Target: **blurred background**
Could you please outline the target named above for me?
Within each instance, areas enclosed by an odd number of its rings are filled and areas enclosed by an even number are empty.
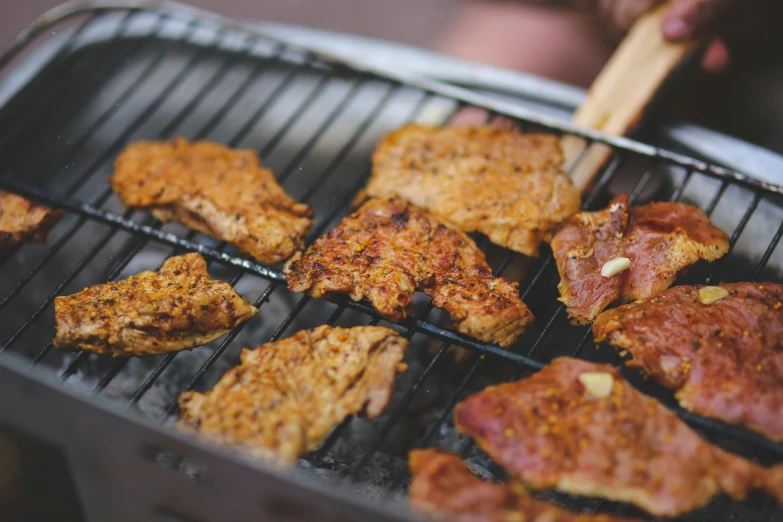
[[[304,25],[326,29],[360,34],[394,40],[422,46],[432,46],[435,39],[454,15],[460,0],[192,0],[187,2],[195,6],[208,9],[232,16]],[[3,15],[0,21],[0,37],[4,44],[36,16],[61,2],[57,0],[0,0],[0,11]]]
[[[189,0],[192,5],[237,17],[295,24],[386,39],[442,51],[465,58],[528,72],[584,87],[588,86],[616,45],[617,37],[612,37],[595,21],[581,15],[527,5],[544,1],[505,0]],[[726,18],[721,35],[730,45],[734,59],[728,71],[713,76],[696,71],[680,83],[662,112],[667,117],[692,121],[783,153],[783,56],[778,51],[783,42],[774,19],[783,19],[783,3],[778,0],[749,0],[736,3],[738,10]],[[0,0],[0,42],[5,45],[34,18],[59,2],[55,0]]]

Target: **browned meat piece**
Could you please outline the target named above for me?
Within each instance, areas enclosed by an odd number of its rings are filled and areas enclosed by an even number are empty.
[[[552,488],[568,493],[601,497],[635,504],[655,515],[674,516],[701,507],[720,491],[742,500],[753,488],[765,488],[783,503],[783,467],[768,469],[725,452],[702,439],[681,420],[655,400],[644,395],[628,384],[615,367],[569,358],[558,358],[538,373],[521,381],[490,387],[459,404],[455,411],[455,425],[462,431],[472,436],[485,451],[511,474],[540,489]]]
[[[612,201],[607,209],[597,212],[583,212],[572,217],[553,239],[552,247],[561,279],[558,288],[572,322],[579,324],[588,324],[611,303],[619,299],[630,301],[654,296],[670,286],[676,278],[699,260],[714,261],[728,252],[729,246],[728,236],[710,222],[706,215],[697,208],[682,203],[653,203],[629,209],[627,195],[623,194]],[[613,264],[625,259],[631,263],[620,271],[608,269]]]
[[[517,283],[493,276],[482,252],[468,236],[443,224],[428,214],[399,200],[372,199],[311,246],[302,258],[295,258],[285,267],[289,289],[294,292],[306,292],[315,297],[338,293],[348,294],[355,301],[367,298],[383,317],[395,322],[402,321],[413,309],[413,292],[419,289],[432,297],[434,306],[447,310],[460,332],[480,340],[506,346],[511,345],[534,318],[520,298]]]
[[[187,392],[180,395],[181,428],[196,430],[204,437],[215,442],[247,451],[256,457],[282,464],[293,464],[299,456],[318,447],[334,427],[350,415],[363,413],[372,420],[383,411],[390,397],[396,373],[404,369],[403,356],[408,342],[391,329],[370,326],[345,329],[321,326],[313,330],[301,331],[289,338],[259,347],[254,350],[244,349],[241,354],[241,365],[227,372],[211,391],[205,393]]]
[[[205,261],[200,254],[191,253],[167,259],[159,270],[142,272],[125,280],[96,285],[73,295],[56,297],[54,302],[57,331],[53,346],[65,350],[82,350],[115,356],[142,356],[160,354],[189,349],[206,344],[228,333],[235,327],[255,315],[259,311],[247,302],[228,284],[222,281],[210,279]]]
[[[557,136],[541,134],[522,134],[510,129],[488,126],[438,128],[429,126],[409,125],[387,135],[379,145],[373,156],[373,174],[365,191],[369,196],[388,198],[399,197],[429,212],[465,232],[478,231],[488,236],[494,243],[528,255],[537,256],[541,243],[550,239],[559,223],[580,210],[580,195],[562,169],[563,156]]]
[[[154,216],[162,221],[180,222],[191,228],[230,243],[262,262],[273,264],[285,259],[302,246],[312,226],[312,211],[307,205],[295,202],[278,184],[271,171],[260,167],[260,161],[256,153],[250,150],[234,150],[219,144],[203,141],[191,143],[181,137],[168,142],[139,141],[125,149],[117,159],[111,180],[113,188],[126,206],[150,208]]]
[[[731,423],[745,425],[777,441],[783,441],[783,285],[771,283],[735,283],[718,287],[682,286],[666,290],[655,298],[640,301],[600,314],[594,326],[596,342],[607,341],[630,352],[634,358],[628,365],[641,368],[665,386],[677,390],[676,398],[686,409]]]
[[[26,241],[43,242],[48,232],[59,220],[63,214],[63,210],[53,210],[47,207],[36,204],[20,196],[0,190],[0,254]]]
[[[617,522],[624,519],[603,515],[580,515],[536,499],[530,496],[524,486],[518,483],[503,485],[485,481],[473,474],[465,463],[456,456],[431,449],[412,451],[409,456],[409,463],[413,477],[409,492],[411,506],[416,510],[437,519],[464,522]]]

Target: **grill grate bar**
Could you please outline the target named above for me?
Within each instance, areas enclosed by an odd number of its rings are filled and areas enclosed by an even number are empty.
[[[711,217],[714,211],[728,187],[730,187],[728,183],[724,181],[721,184],[718,190],[710,202],[705,209],[704,212],[708,217]]]
[[[537,350],[549,333],[553,324],[562,314],[565,309],[565,305],[560,304],[552,315],[542,331],[534,343],[530,348],[527,354],[528,357],[533,358]]]
[[[278,143],[290,130],[293,125],[300,120],[307,110],[311,108],[321,93],[333,76],[331,73],[325,73],[303,103],[302,102],[295,112],[277,132],[273,138],[266,144],[264,149],[260,154],[262,158],[270,151],[274,149]],[[290,73],[275,91],[272,97],[275,101],[288,90],[287,89],[295,78],[295,72],[307,64],[303,63],[294,67]],[[257,111],[251,119],[251,121],[258,121],[267,109],[262,112]],[[252,126],[239,132],[243,137],[252,130]],[[310,57],[306,63],[312,63],[312,58]],[[235,140],[237,144],[243,138]],[[283,179],[278,180],[282,185]]]
[[[752,216],[759,204],[762,198],[761,194],[756,191],[751,204],[743,215],[741,220],[732,234],[729,241],[730,251],[733,249]],[[725,262],[725,256],[714,263],[706,280],[706,284],[711,284],[715,279],[719,271]]]
[[[182,124],[193,112],[201,102],[203,98],[217,86],[228,71],[240,61],[242,50],[231,59],[226,60],[223,64],[199,90],[161,132],[161,136],[170,138]],[[215,128],[224,117],[226,112],[235,105],[257,79],[265,66],[279,57],[282,51],[282,47],[278,46],[269,57],[259,60],[248,76],[221,105],[212,117],[200,129],[197,136],[202,137]],[[249,51],[258,40],[247,39],[244,44],[244,52]]]
[[[684,192],[694,173],[695,172],[691,170],[687,170],[685,175],[673,192],[670,198],[671,201],[675,202],[679,202],[684,194]]]
[[[110,105],[78,138],[63,159],[58,160],[58,164],[67,165],[73,163],[79,153],[86,145],[97,129],[107,122],[115,114],[119,111],[124,100],[131,96],[152,74],[160,65],[167,55],[168,46],[156,54],[153,58],[144,68],[134,82],[128,84],[116,98],[116,102]],[[116,70],[121,68],[135,55],[131,49],[122,54],[119,60],[115,62],[110,62],[101,76],[107,77]],[[32,156],[32,150],[37,143],[31,139],[26,148],[19,156],[24,157]],[[151,35],[157,32],[162,24],[160,19],[149,34]],[[114,39],[120,40],[122,29],[118,29]],[[27,168],[27,172],[35,172],[35,164]],[[127,17],[122,23],[126,25],[131,17]],[[57,100],[52,100],[55,107],[60,105]],[[86,60],[89,67],[93,60]],[[146,47],[152,48],[152,44],[148,43]],[[195,27],[190,27],[188,31],[193,31]],[[188,39],[186,34],[183,39]]]
[[[632,191],[629,195],[629,204],[632,205],[637,202],[640,197],[649,184],[653,176],[652,168],[648,168],[638,182]]]
[[[755,269],[751,280],[756,281],[767,264],[777,247],[783,235],[783,223],[781,223],[776,233],[770,242],[762,258],[757,265]]]
[[[227,144],[232,147],[236,147],[253,129],[255,125],[275,104],[286,92],[288,88],[296,77],[296,73],[311,63],[312,57],[308,60],[291,68],[291,69],[280,84],[274,90],[265,102],[251,114],[244,125],[234,135]],[[306,104],[310,103],[319,95],[329,78],[325,75],[310,95]],[[246,82],[247,88],[253,83],[249,80],[257,81],[257,76],[261,73],[261,69],[257,69]],[[288,127],[285,126],[275,133],[278,140],[287,133]],[[297,111],[297,114],[289,121],[292,123],[298,120],[301,115],[304,111]],[[260,154],[262,155],[274,146],[275,141],[272,141],[268,147]],[[216,118],[222,117],[222,114],[216,114]],[[246,90],[244,84],[242,90]]]
[[[89,25],[102,17],[90,16],[71,34],[52,59],[47,74],[43,74],[36,78],[22,91],[17,96],[21,99],[37,102],[44,100],[50,103],[34,103],[31,111],[30,104],[22,102],[14,105],[17,110],[9,112],[6,120],[13,122],[13,126],[8,129],[0,139],[0,149],[4,154],[6,151],[6,143],[14,136],[20,133],[20,129],[31,120],[33,115],[42,114],[44,108],[56,107],[60,105],[45,93],[51,92],[52,84],[59,80],[70,77],[93,61],[83,57],[73,66],[67,67],[66,57],[74,51],[77,42]],[[112,38],[116,41],[121,35],[130,17],[130,13],[127,13]]]
[[[578,344],[571,354],[572,357],[578,357],[586,345],[588,341],[592,336],[592,329],[589,327],[587,327],[583,336]]]
[[[95,396],[99,395],[111,382],[127,365],[131,358],[121,358],[99,382],[92,391],[91,394]]]
[[[351,137],[349,143],[355,144],[364,134],[368,128],[380,113],[383,107],[390,101],[398,87],[391,89],[391,87],[374,108],[371,112],[371,117],[363,121],[361,125]],[[347,155],[350,151],[351,147],[346,146],[338,153],[329,165],[329,170],[335,170]],[[326,177],[320,179],[309,188],[302,196],[303,199],[308,199],[314,195],[317,190],[321,187],[326,180]]]
[[[430,424],[423,437],[415,444],[415,448],[421,448],[430,444],[437,432],[446,421],[450,415],[458,401],[462,398],[473,377],[480,366],[480,362],[484,360],[484,355],[480,354],[474,354],[470,360],[469,367],[457,388],[450,397],[436,421]]]

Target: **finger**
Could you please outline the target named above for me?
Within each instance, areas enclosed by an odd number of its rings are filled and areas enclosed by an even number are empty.
[[[722,72],[729,66],[730,60],[730,54],[728,48],[722,40],[715,38],[710,44],[701,59],[701,66],[705,71],[713,74]]]
[[[677,0],[668,11],[663,23],[664,36],[670,40],[676,41],[694,38],[698,33],[708,27],[717,17],[720,12],[728,4],[730,0]]]

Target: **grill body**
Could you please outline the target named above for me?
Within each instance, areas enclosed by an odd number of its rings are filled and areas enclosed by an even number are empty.
[[[256,149],[290,195],[313,206],[317,221],[309,242],[338,223],[369,174],[369,154],[383,134],[410,121],[443,125],[464,105],[480,105],[517,120],[522,131],[571,132],[614,146],[614,156],[585,201],[585,208],[601,208],[617,191],[629,191],[634,201],[678,199],[698,206],[732,236],[732,253],[718,263],[698,265],[680,283],[782,279],[783,253],[778,246],[783,230],[779,187],[642,143],[580,131],[514,105],[367,63],[344,63],[266,36],[238,24],[169,4],[107,5],[61,12],[45,19],[20,39],[2,64],[8,71],[19,54],[38,47],[46,59],[0,109],[1,187],[67,211],[44,245],[25,245],[0,261],[0,421],[45,439],[66,451],[89,520],[301,520],[402,520],[408,479],[405,458],[411,448],[433,446],[456,452],[492,477],[501,474],[466,438],[456,433],[450,419],[454,403],[490,384],[526,376],[556,356],[570,355],[619,364],[614,349],[594,346],[589,329],[571,327],[556,299],[557,274],[549,251],[534,261],[478,239],[496,273],[521,282],[522,296],[539,321],[508,351],[457,335],[421,295],[414,316],[401,325],[387,325],[367,305],[340,299],[321,301],[288,292],[280,268],[257,265],[219,241],[123,208],[107,184],[114,158],[130,141],[185,136]],[[282,474],[176,433],[176,394],[189,389],[207,390],[234,364],[242,347],[263,344],[324,323],[336,325],[381,324],[394,327],[410,339],[407,372],[398,378],[391,404],[379,420],[348,419],[292,474]],[[259,316],[221,340],[193,351],[142,359],[117,360],[53,350],[53,297],[159,266],[165,258],[190,250],[204,253],[213,276],[228,281],[261,310]],[[668,393],[630,371],[627,376],[644,391],[663,400],[710,440],[769,465],[783,460],[783,448],[749,432],[681,411]],[[687,520],[777,520],[783,513],[766,498],[751,499],[746,505],[719,499]],[[555,496],[575,508],[638,514],[626,506]],[[44,43],[33,41],[37,33],[66,33]]]

